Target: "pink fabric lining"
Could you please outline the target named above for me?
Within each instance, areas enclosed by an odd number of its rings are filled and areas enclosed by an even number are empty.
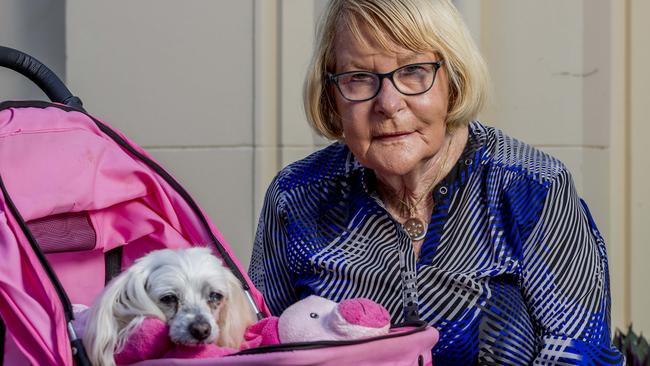
[[[6,215],[7,206],[1,201],[0,212],[0,257],[5,259],[5,265],[0,266],[0,315],[4,321],[8,331],[14,339],[16,345],[33,365],[72,365],[72,360],[63,311],[60,302],[49,299],[58,299],[55,291],[46,279],[46,275],[41,267],[31,248],[25,248],[26,239],[17,228],[17,224],[13,217]],[[12,364],[12,360],[8,358],[8,364]]]
[[[422,358],[423,365],[432,365],[431,354],[431,349],[438,339],[439,333],[433,328],[427,328],[426,330],[408,335],[386,339],[378,339],[357,344],[316,349],[305,349],[298,351],[285,351],[251,355],[232,355],[217,359],[178,359],[148,360],[134,364],[134,366],[241,366],[264,365],[285,366],[308,365],[331,366],[351,365],[358,366],[375,366],[379,365],[394,366],[418,366],[418,357]],[[403,333],[411,328],[395,328],[390,333]]]

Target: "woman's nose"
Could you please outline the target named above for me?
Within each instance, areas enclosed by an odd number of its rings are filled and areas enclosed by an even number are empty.
[[[401,110],[405,106],[404,95],[396,89],[395,85],[387,78],[383,78],[379,93],[375,98],[375,107],[374,105],[375,112],[382,114],[388,117],[392,116]]]

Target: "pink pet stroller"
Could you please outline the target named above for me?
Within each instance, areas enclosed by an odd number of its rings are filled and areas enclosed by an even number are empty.
[[[260,319],[270,314],[262,296],[255,288],[219,232],[181,185],[162,168],[144,151],[119,132],[85,112],[81,103],[50,70],[28,55],[12,49],[0,47],[0,65],[17,71],[34,81],[53,102],[35,101],[7,101],[0,104],[0,255],[3,263],[0,267],[0,365],[89,365],[82,343],[75,334],[71,323],[74,316],[72,304],[90,304],[108,281],[142,255],[155,249],[209,244],[241,281],[253,308]],[[387,336],[355,341],[330,341],[286,344],[254,348],[217,359],[163,359],[144,361],[138,365],[422,365],[431,363],[431,350],[439,334],[423,322],[395,326]]]

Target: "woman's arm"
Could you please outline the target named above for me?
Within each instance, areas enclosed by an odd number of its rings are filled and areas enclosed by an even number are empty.
[[[612,346],[610,331],[610,303],[609,280],[605,244],[593,221],[585,204],[578,196],[569,173],[563,170],[550,187],[539,220],[523,246],[522,271],[522,289],[535,327],[540,349],[534,364],[559,365],[621,365],[624,357]]]
[[[271,184],[267,191],[263,207],[260,216],[254,244],[249,272],[250,277],[257,289],[261,291],[273,315],[279,315],[287,307],[298,300],[293,287],[292,277],[287,263],[286,249],[288,242],[284,223],[283,206],[281,200],[281,193],[277,177]]]

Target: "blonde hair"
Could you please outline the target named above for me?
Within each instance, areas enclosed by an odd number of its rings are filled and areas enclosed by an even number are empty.
[[[443,60],[449,82],[449,103],[447,121],[448,128],[466,125],[475,118],[486,102],[488,85],[487,67],[459,13],[449,0],[331,0],[317,29],[316,44],[305,79],[303,90],[303,101],[308,121],[319,134],[330,139],[342,139],[342,126],[334,104],[333,89],[327,86],[326,72],[334,72],[336,67],[334,49],[335,36],[344,24],[358,41],[363,42],[364,37],[360,29],[361,25],[367,25],[381,47],[390,52],[396,44],[415,52],[434,52]]]

